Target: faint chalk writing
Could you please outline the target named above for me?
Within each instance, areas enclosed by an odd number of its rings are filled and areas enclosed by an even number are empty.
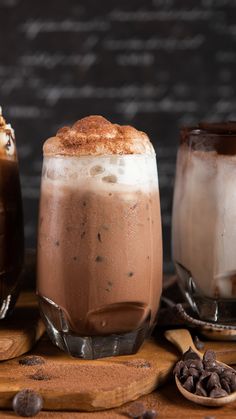
[[[183,100],[185,101],[177,100],[170,98],[165,98],[159,101],[137,101],[139,100],[131,101],[125,101],[121,102],[116,105],[116,111],[126,114],[130,118],[132,118],[139,113],[155,113],[159,112],[176,113],[178,114],[182,112],[195,112],[198,110],[198,106],[197,102],[189,100]]]
[[[171,20],[188,21],[205,20],[213,18],[219,18],[222,13],[220,12],[210,10],[194,9],[187,10],[185,9],[178,9],[174,10],[173,9],[169,10],[161,10],[157,11],[149,10],[134,10],[130,11],[122,10],[115,10],[110,13],[110,16],[112,20],[124,22],[131,21],[139,21],[143,22],[152,21],[166,21]]]
[[[46,21],[44,20],[30,19],[20,26],[20,28],[26,35],[30,39],[34,39],[38,34],[43,33],[50,33],[61,32],[59,33],[68,32],[87,32],[96,31],[101,32],[105,31],[109,29],[109,22],[104,20],[75,21],[68,19],[61,21],[56,21],[50,20]]]
[[[155,59],[155,58],[153,54],[147,53],[136,54],[132,53],[134,54],[118,54],[116,58],[117,63],[122,66],[148,66],[152,65]]]
[[[68,66],[74,66],[78,65],[84,67],[91,67],[96,61],[96,55],[92,53],[84,54],[85,55],[79,54],[72,55],[58,54],[49,54],[46,52],[37,52],[36,54],[24,55],[20,58],[20,64],[28,66],[43,67],[51,69],[57,66],[61,65]]]
[[[130,98],[135,97],[155,97],[156,95],[160,96],[164,93],[165,89],[163,86],[155,86],[146,84],[142,86],[134,85],[126,85],[118,87],[98,87],[91,85],[86,85],[82,87],[70,86],[59,86],[47,85],[42,88],[38,93],[39,97],[47,100],[50,105],[54,105],[57,101],[62,99],[83,98],[113,99],[118,99],[130,97]]]
[[[115,51],[118,50],[163,50],[168,51],[177,50],[197,49],[203,44],[205,40],[205,36],[201,34],[189,38],[180,39],[171,37],[167,38],[163,37],[163,38],[152,37],[146,40],[141,39],[137,38],[121,39],[109,39],[104,41],[104,48]]]

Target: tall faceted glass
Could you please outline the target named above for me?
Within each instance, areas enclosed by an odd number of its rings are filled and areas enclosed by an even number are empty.
[[[63,154],[44,155],[41,191],[38,248],[38,292],[41,310],[49,335],[54,343],[75,357],[89,358],[135,353],[148,335],[149,335],[155,324],[162,286],[162,242],[159,193],[155,153],[96,155],[80,155],[80,148],[71,156],[64,146]]]

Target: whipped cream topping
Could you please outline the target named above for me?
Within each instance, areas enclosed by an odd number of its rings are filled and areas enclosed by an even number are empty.
[[[0,105],[0,157],[14,157],[16,154],[15,140],[15,136],[14,131],[10,124],[7,124],[2,114],[2,109]]]
[[[133,127],[129,126],[122,126],[117,124],[113,124],[101,116],[93,115],[79,120],[70,127],[61,128],[57,133],[55,137],[49,138],[44,144],[43,150],[45,155],[49,156],[51,155],[58,156],[62,155],[67,156],[90,156],[141,154],[155,154],[153,147],[147,135],[143,132],[137,130]]]

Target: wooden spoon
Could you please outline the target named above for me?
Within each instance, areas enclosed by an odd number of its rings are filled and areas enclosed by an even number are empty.
[[[196,395],[186,390],[182,385],[176,374],[175,374],[175,380],[177,387],[184,397],[189,400],[195,403],[206,406],[214,406],[218,407],[223,406],[227,404],[236,400],[236,392],[231,393],[230,395],[218,398],[205,397]],[[187,351],[191,347],[202,359],[203,355],[200,351],[198,351],[193,342],[191,335],[189,331],[185,329],[176,329],[174,330],[169,330],[165,332],[165,336],[167,340],[168,340],[172,343],[180,350],[182,354]],[[221,365],[235,371],[235,370],[226,364],[216,361]]]

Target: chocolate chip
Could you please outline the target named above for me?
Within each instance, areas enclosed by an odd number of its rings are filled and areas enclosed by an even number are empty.
[[[34,373],[35,374],[29,376],[29,378],[35,380],[40,381],[49,380],[52,378],[49,375],[45,374],[42,370],[38,370],[38,371]]]
[[[183,386],[187,391],[192,392],[194,391],[194,381],[192,376],[189,376],[184,383]]]
[[[230,382],[231,390],[232,392],[236,391],[236,375],[234,374],[232,374]]]
[[[197,349],[200,350],[204,349],[205,345],[203,341],[202,343],[201,339],[200,341],[197,335],[194,337],[194,343]]]
[[[132,272],[128,272],[128,277],[132,277],[134,274],[134,272],[130,271]]]
[[[203,364],[201,360],[199,359],[196,359],[192,360],[187,360],[186,362],[186,366],[188,366],[188,368],[194,368],[200,371],[202,371],[204,367],[203,368]]]
[[[36,365],[40,365],[45,363],[45,361],[42,357],[38,356],[27,356],[19,360],[19,364],[22,365],[32,366]]]
[[[203,386],[201,381],[198,381],[196,385],[196,389],[195,394],[199,396],[207,397],[207,393]]]
[[[203,358],[203,362],[206,363],[211,363],[216,361],[216,355],[214,351],[212,350],[208,350],[204,353]]]
[[[209,377],[207,381],[206,387],[208,391],[211,391],[213,388],[218,387],[220,388],[221,386],[219,376],[217,373],[213,372]]]
[[[205,367],[207,371],[211,372],[215,372],[220,375],[224,370],[224,367],[223,367],[219,364],[216,362],[214,363],[206,364],[206,367]]]
[[[200,358],[198,354],[194,351],[193,350],[190,346],[189,348],[183,355],[183,359],[184,361],[191,360],[200,360]]]
[[[231,377],[235,375],[235,373],[232,369],[228,368],[224,368],[224,369],[220,375],[220,378],[224,378],[230,382],[231,378]]]
[[[99,242],[102,242],[101,238],[101,234],[99,233],[98,232],[97,237]]]
[[[102,262],[103,261],[103,257],[101,256],[97,256],[95,260],[97,262]]]
[[[221,385],[224,390],[229,394],[231,393],[231,388],[229,382],[224,378],[222,378],[221,381]]]
[[[144,414],[142,415],[142,419],[156,419],[158,415],[156,410],[152,409],[150,410],[146,410]]]
[[[204,383],[207,382],[207,381],[211,374],[211,372],[204,370],[201,372],[201,374],[199,378],[200,381],[204,381]]]
[[[144,404],[141,402],[134,402],[129,408],[127,414],[130,417],[134,419],[138,419],[143,416],[143,415],[146,411]]]
[[[26,389],[19,392],[14,396],[12,404],[13,409],[16,414],[20,416],[27,417],[31,417],[37,415],[37,413],[39,413],[43,406],[43,401],[41,395],[40,395],[32,390],[28,389]]]
[[[217,388],[212,389],[209,395],[210,397],[214,398],[218,398],[227,396],[228,394],[224,389],[216,387]]]
[[[185,364],[181,372],[180,379],[182,381],[184,381],[189,375],[189,371],[187,366]]]
[[[82,239],[84,237],[86,233],[84,232],[86,231],[83,231],[80,236]]]
[[[189,370],[189,374],[194,378],[196,378],[194,379],[199,378],[199,376],[200,372],[195,368],[190,367]]]
[[[180,377],[182,370],[185,365],[185,363],[181,360],[177,362],[173,370],[173,374],[178,376],[179,377]]]

